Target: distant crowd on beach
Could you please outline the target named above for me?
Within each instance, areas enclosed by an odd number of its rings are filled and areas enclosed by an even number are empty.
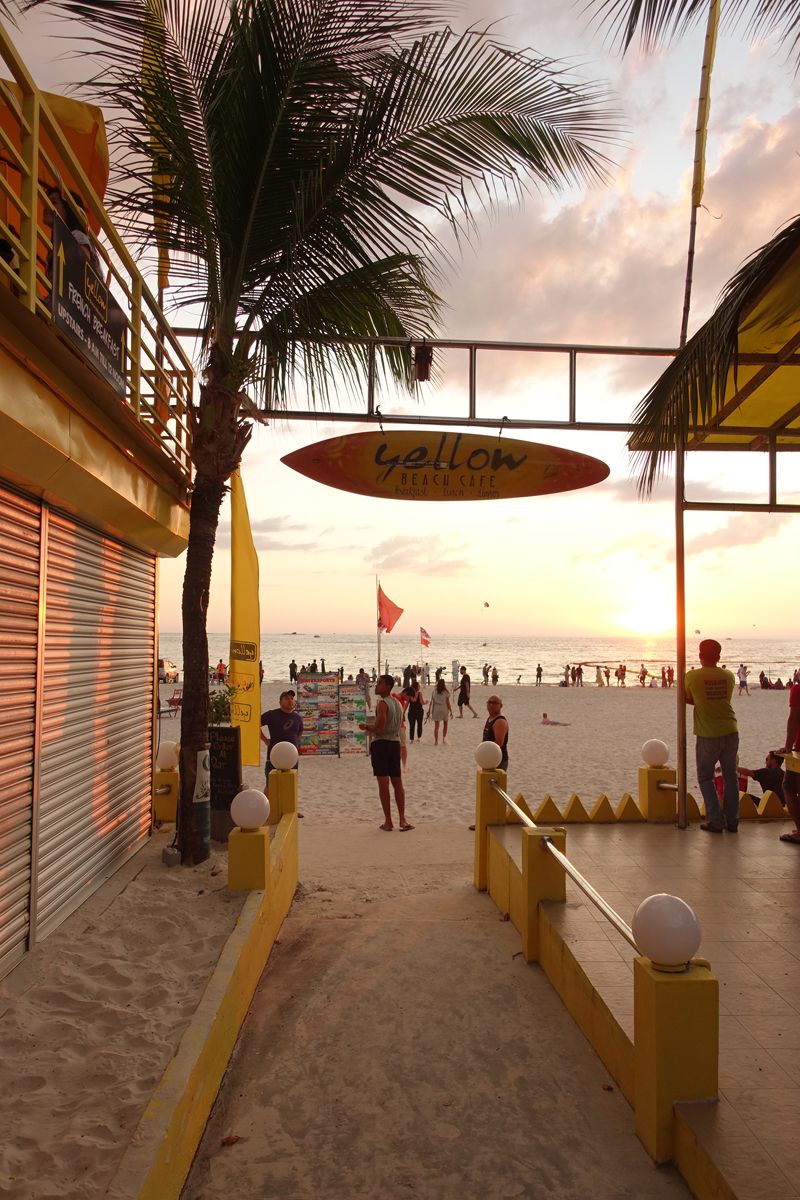
[[[795,822],[794,829],[780,835],[780,841],[800,845],[800,770],[794,769],[800,758],[800,667],[788,674],[788,682],[772,681],[763,670],[758,674],[762,689],[790,690],[788,720],[780,749],[767,750],[764,768],[747,768],[739,763],[737,715],[730,702],[735,689],[749,696],[749,666],[741,662],[734,673],[720,662],[722,646],[714,639],[705,639],[699,646],[700,667],[686,672],[684,698],[693,711],[698,785],[704,801],[706,817],[699,829],[714,834],[738,832],[740,792],[746,792],[748,777],[760,785],[763,793],[773,792]],[[420,668],[408,663],[401,676],[360,669],[355,681],[365,686],[368,714],[359,727],[366,732],[373,772],[377,780],[384,819],[380,829],[410,831],[415,827],[405,817],[405,797],[402,776],[407,770],[408,745],[423,740],[423,720],[433,724],[434,745],[449,745],[447,734],[454,712],[443,666],[435,669],[433,690],[426,703],[422,686],[430,686],[430,670],[427,662]],[[262,714],[262,727],[267,724],[271,737],[261,736],[269,748],[271,741],[291,740],[297,747],[304,727],[297,709],[295,690],[281,692],[279,709]],[[507,770],[509,759],[509,725],[500,695],[489,693],[485,704],[488,713],[481,740],[494,742],[499,750],[499,768]],[[457,688],[458,719],[463,719],[465,707],[475,720],[479,715],[473,705],[471,679],[466,666],[455,660],[451,663],[453,691]],[[565,664],[561,687],[583,687],[583,665],[594,665],[596,686],[609,688],[611,673],[609,664]],[[638,686],[670,689],[675,683],[675,668],[663,664],[653,673],[643,661],[637,674]],[[498,683],[499,671],[485,662],[482,672],[482,684]],[[621,662],[614,672],[618,687],[627,687],[627,666]],[[542,726],[568,725],[542,712]],[[393,791],[400,825],[394,825],[391,805]],[[289,669],[292,683],[298,678],[297,664],[293,659]],[[537,668],[537,683],[541,682],[541,664]],[[373,709],[371,684],[377,700]],[[268,758],[266,786],[271,768]],[[792,759],[784,770],[786,756]]]

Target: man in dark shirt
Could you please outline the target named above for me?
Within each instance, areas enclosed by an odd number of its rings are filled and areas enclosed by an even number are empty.
[[[270,774],[273,768],[269,760],[269,752],[273,743],[289,742],[299,749],[299,740],[303,730],[303,722],[296,710],[295,691],[287,690],[280,695],[279,707],[261,714],[261,740],[267,745],[267,760],[265,770],[265,795],[269,796],[268,783]],[[263,730],[264,725],[268,729],[269,737],[265,737]]]
[[[741,775],[752,778],[759,783],[763,792],[769,790],[773,791],[785,806],[785,800],[783,791],[784,777],[781,760],[770,751],[765,757],[765,767],[755,770],[739,767],[737,772]]]

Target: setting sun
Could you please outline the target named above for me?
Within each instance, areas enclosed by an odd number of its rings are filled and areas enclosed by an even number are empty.
[[[630,633],[645,635],[671,632],[675,626],[675,613],[673,600],[660,593],[653,593],[652,595],[639,597],[636,606],[627,611],[620,613],[615,617],[614,622],[618,627]]]

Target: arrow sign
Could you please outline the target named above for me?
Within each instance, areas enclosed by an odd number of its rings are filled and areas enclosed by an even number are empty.
[[[65,266],[66,258],[63,243],[60,242],[58,246],[57,257],[59,264],[59,284],[58,288],[59,296],[63,296],[64,264]]]

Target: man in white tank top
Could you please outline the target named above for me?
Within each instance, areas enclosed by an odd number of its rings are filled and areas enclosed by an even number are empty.
[[[391,832],[394,827],[392,817],[390,783],[393,790],[398,813],[399,831],[408,831],[414,828],[405,818],[405,795],[401,775],[400,732],[402,713],[401,704],[391,695],[395,682],[391,675],[380,675],[375,685],[375,691],[378,698],[374,720],[359,725],[372,736],[370,751],[373,773],[378,782],[380,799],[384,814],[384,821],[379,829]]]

